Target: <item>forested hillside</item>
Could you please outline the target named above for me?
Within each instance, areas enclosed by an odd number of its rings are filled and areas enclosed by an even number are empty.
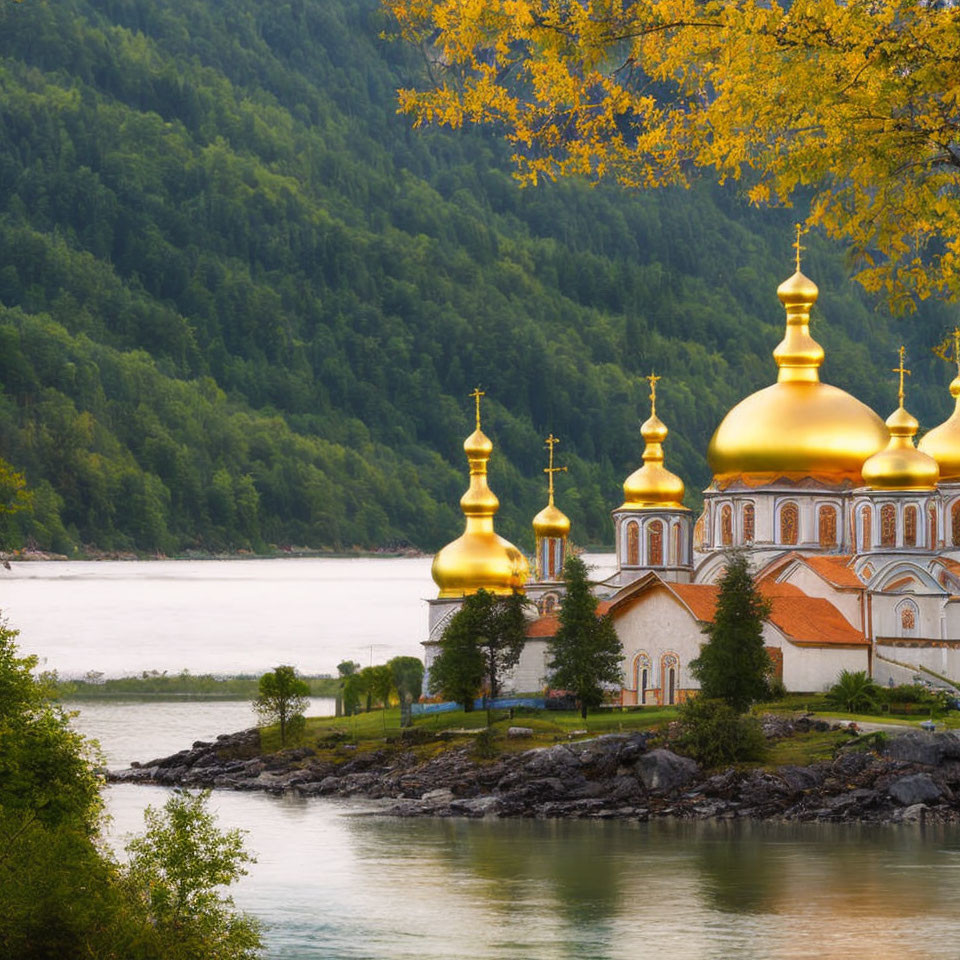
[[[421,69],[414,53],[380,37],[389,27],[373,0],[190,0],[30,0],[0,7],[0,455],[26,474],[35,506],[7,529],[7,537],[67,552],[82,544],[167,552],[293,544],[332,548],[376,547],[403,540],[431,550],[458,533],[465,472],[461,444],[471,425],[470,391],[477,383],[489,392],[485,428],[497,444],[490,479],[502,502],[500,530],[529,548],[529,520],[544,501],[542,438],[551,430],[562,438],[559,498],[580,543],[604,542],[623,479],[639,462],[648,370],[661,372],[659,412],[671,428],[667,462],[688,481],[690,504],[706,481],[705,446],[724,409],[774,376],[770,352],[783,329],[775,287],[791,270],[791,211],[751,212],[731,188],[634,195],[569,183],[521,191],[511,179],[508,154],[488,135],[413,131],[395,112],[395,90]],[[816,334],[828,350],[824,378],[853,391],[885,416],[895,403],[893,347],[903,337],[912,351],[911,407],[928,428],[947,412],[949,369],[929,353],[956,311],[933,304],[905,322],[886,318],[847,278],[841,253],[810,236],[807,271],[822,288]]]

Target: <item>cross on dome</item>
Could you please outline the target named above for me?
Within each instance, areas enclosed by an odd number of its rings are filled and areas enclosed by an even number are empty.
[[[561,441],[551,433],[545,440],[545,444],[549,449],[549,466],[543,470],[548,476],[548,482],[549,504],[553,506],[554,500],[554,474],[560,472],[567,472],[567,466],[558,467],[554,466],[554,446]]]
[[[655,415],[656,387],[656,384],[662,377],[651,372],[652,373],[644,378],[650,383],[651,415]]]
[[[796,266],[796,272],[801,272],[801,252],[807,248],[801,245],[801,237],[806,231],[803,230],[801,223],[797,222],[795,225],[796,233],[796,241],[791,245],[795,248]]]
[[[476,407],[476,428],[479,432],[481,428],[481,424],[480,401],[481,397],[485,396],[485,391],[480,390],[480,388],[476,387],[473,392],[468,395],[475,399]]]
[[[898,350],[899,356],[899,364],[897,368],[893,368],[892,372],[899,373],[899,387],[898,394],[899,404],[901,408],[904,406],[905,393],[904,386],[904,375],[911,375],[911,371],[904,366],[905,352],[905,346],[901,345]]]

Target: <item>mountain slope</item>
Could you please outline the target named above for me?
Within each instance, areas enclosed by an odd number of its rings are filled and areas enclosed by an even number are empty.
[[[345,548],[407,540],[429,550],[456,534],[465,472],[460,443],[470,428],[469,390],[479,383],[488,391],[486,425],[497,446],[490,479],[502,502],[502,532],[529,547],[529,519],[544,500],[542,436],[555,431],[570,472],[560,480],[559,497],[581,543],[605,540],[622,479],[638,464],[646,386],[638,377],[655,367],[662,375],[660,412],[671,428],[667,462],[687,479],[691,502],[709,477],[704,460],[707,439],[726,408],[774,376],[770,353],[783,328],[774,288],[790,270],[790,212],[758,213],[719,188],[634,196],[572,183],[523,192],[511,181],[506,150],[484,133],[417,133],[395,115],[394,90],[419,69],[410,51],[379,39],[386,24],[371,0],[297,0],[275,3],[150,0],[70,0],[48,4],[0,6],[0,453],[25,472],[38,500],[35,515],[7,533],[65,550],[78,543],[165,551],[294,543]],[[930,425],[946,411],[948,372],[925,350],[947,326],[947,311],[936,306],[899,326],[877,312],[847,279],[840,254],[811,237],[808,271],[821,286],[819,337],[827,349],[826,379],[852,390],[884,415],[896,400],[887,372],[897,336],[913,347],[912,409]]]

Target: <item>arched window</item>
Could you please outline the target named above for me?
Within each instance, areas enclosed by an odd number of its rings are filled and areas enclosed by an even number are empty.
[[[627,528],[627,563],[630,565],[639,565],[639,525],[635,522],[629,522]]]
[[[661,703],[673,705],[676,701],[679,676],[679,658],[674,654],[664,654],[661,659]]]
[[[819,542],[820,546],[826,548],[836,546],[837,542],[837,514],[836,510],[833,506],[823,505],[819,507],[818,516],[818,522]]]
[[[861,549],[865,552],[872,549],[872,514],[870,506],[865,506],[860,510],[861,532]]]
[[[883,504],[880,510],[880,544],[884,547],[892,547],[896,546],[896,507],[892,504]]]
[[[730,505],[723,505],[721,512],[721,545],[728,546],[732,545],[732,509]]]
[[[754,542],[755,534],[755,506],[751,503],[747,503],[743,509],[743,543],[749,544]]]
[[[795,503],[790,502],[783,505],[780,511],[780,543],[787,545],[794,545],[798,543],[799,533],[799,510]]]
[[[911,601],[905,601],[898,607],[899,618],[900,636],[909,637],[917,635],[918,617],[918,613],[916,605]]]
[[[637,694],[637,702],[641,704],[646,703],[646,691],[649,686],[651,661],[649,656],[645,653],[639,653],[635,659],[635,665],[634,665]]]
[[[659,566],[663,565],[663,523],[658,520],[653,520],[648,523],[647,528],[647,564],[653,566]]]
[[[918,514],[917,507],[913,505],[906,505],[904,512],[904,545],[912,547],[917,545],[917,528]]]
[[[960,547],[960,500],[956,500],[952,505],[951,510],[951,533],[952,545],[955,547]]]
[[[556,611],[558,603],[557,596],[554,594],[546,594],[543,599],[542,604],[542,611],[545,616],[553,613]]]
[[[673,527],[674,547],[674,561],[676,565],[680,565],[684,563],[683,546],[683,533],[681,523],[675,523]]]
[[[931,505],[929,509],[929,538],[927,546],[931,549],[936,549],[938,545],[938,535],[937,512],[935,507]]]

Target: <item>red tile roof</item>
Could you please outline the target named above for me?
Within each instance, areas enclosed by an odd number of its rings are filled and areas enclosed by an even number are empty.
[[[555,635],[559,627],[559,618],[553,614],[547,614],[534,619],[527,626],[525,635],[529,638],[548,638]],[[597,603],[596,612],[597,616],[602,616],[609,612],[611,605],[609,601],[604,600]]]
[[[825,580],[837,587],[846,588],[864,589],[864,584],[850,565],[852,559],[851,555],[841,555],[837,556],[808,556],[803,558],[805,563]]]

